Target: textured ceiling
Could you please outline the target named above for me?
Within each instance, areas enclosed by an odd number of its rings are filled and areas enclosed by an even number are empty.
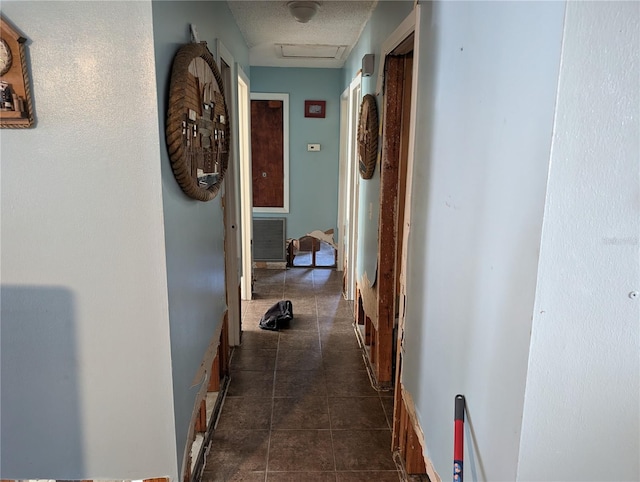
[[[228,0],[229,7],[250,49],[250,65],[257,66],[341,68],[358,39],[378,0],[364,0],[354,1],[332,0],[319,1],[320,7],[315,17],[308,23],[299,23],[292,17],[287,8],[288,1],[265,0],[261,1]],[[280,48],[279,44],[296,45],[345,46],[346,48],[323,48],[322,52],[331,51],[341,52],[337,59],[296,57],[292,58],[282,58],[282,52],[293,51],[304,52],[315,50],[308,48]],[[318,55],[324,54],[318,50]]]

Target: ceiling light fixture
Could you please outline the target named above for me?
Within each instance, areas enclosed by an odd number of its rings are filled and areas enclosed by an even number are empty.
[[[287,3],[287,6],[291,14],[298,22],[302,23],[306,23],[310,21],[316,14],[319,8],[320,4],[315,1],[292,1]]]

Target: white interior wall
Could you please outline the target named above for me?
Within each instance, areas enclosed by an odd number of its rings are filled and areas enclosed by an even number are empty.
[[[26,34],[37,124],[33,129],[1,131],[2,353],[2,411],[0,471],[3,479],[137,479],[177,475],[161,186],[158,119],[151,8],[150,2],[2,2],[2,13]]]
[[[564,2],[440,2],[423,4],[421,31],[416,157],[411,200],[412,223],[410,237],[403,382],[415,401],[417,414],[426,439],[426,450],[442,478],[448,478],[452,467],[454,397],[458,392],[466,395],[468,408],[465,476],[471,480],[515,480],[536,277],[562,37]]]
[[[576,481],[640,481],[640,389],[639,342],[640,298],[628,294],[640,289],[638,248],[640,195],[639,181],[640,151],[640,72],[638,54],[640,43],[640,5],[636,2],[568,2],[555,128],[543,231],[522,432],[518,479],[528,481],[551,480]]]

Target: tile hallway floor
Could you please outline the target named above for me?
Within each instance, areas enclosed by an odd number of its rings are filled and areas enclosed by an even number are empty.
[[[241,346],[235,349],[231,361],[229,387],[213,437],[202,478],[202,482],[235,481],[328,482],[399,481],[399,476],[390,451],[393,393],[378,393],[371,386],[353,328],[353,303],[345,301],[341,295],[342,273],[326,269],[293,268],[286,270],[256,270],[255,300],[243,303],[243,334]],[[288,329],[275,332],[260,330],[258,321],[267,308],[280,299],[290,299],[293,304],[294,319]]]

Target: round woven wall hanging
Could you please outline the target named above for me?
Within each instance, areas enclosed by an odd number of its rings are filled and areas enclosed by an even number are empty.
[[[378,129],[379,131],[377,104],[375,96],[367,93],[363,98],[360,110],[358,129],[358,147],[359,169],[361,176],[365,179],[370,179],[373,175],[377,161],[378,151]]]
[[[209,201],[216,196],[221,186],[228,164],[230,136],[230,121],[224,97],[222,78],[212,55],[207,48],[205,42],[186,44],[179,49],[174,58],[171,75],[166,130],[166,137],[170,160],[174,175],[181,188],[189,197],[202,201]]]

